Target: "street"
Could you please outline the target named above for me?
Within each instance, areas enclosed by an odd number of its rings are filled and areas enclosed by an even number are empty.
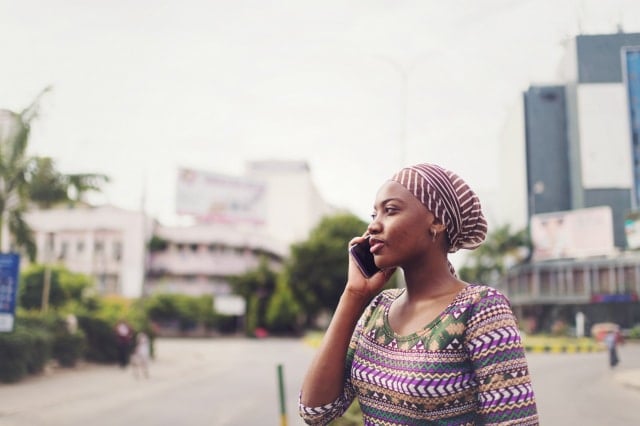
[[[607,353],[527,354],[537,400],[541,424],[550,426],[561,425],[598,426],[605,425],[640,425],[640,389],[633,389],[623,386],[615,377],[625,375],[625,370],[640,369],[640,344],[627,344],[620,347],[621,364],[613,371],[609,368]]]
[[[277,366],[283,365],[288,425],[302,425],[297,414],[297,394],[304,371],[315,350],[297,339],[229,339],[198,340],[161,339],[156,342],[157,358],[151,363],[149,379],[136,379],[131,369],[122,370],[115,366],[82,365],[74,369],[58,369],[17,383],[0,385],[0,424],[4,426],[165,425],[280,425],[280,417]],[[542,425],[640,425],[640,390],[623,386],[614,377],[631,368],[640,368],[640,345],[627,344],[620,348],[621,364],[615,371],[609,371],[605,353],[566,354],[528,354]]]

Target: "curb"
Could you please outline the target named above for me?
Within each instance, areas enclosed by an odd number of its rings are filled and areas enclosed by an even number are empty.
[[[592,344],[594,345],[524,345],[525,352],[538,353],[583,353],[600,352],[604,351],[604,347],[601,345]]]

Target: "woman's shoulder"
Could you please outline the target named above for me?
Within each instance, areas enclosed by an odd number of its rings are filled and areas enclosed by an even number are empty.
[[[466,286],[461,295],[462,303],[475,305],[482,302],[493,303],[499,302],[500,303],[509,303],[507,297],[502,292],[495,288],[487,285],[474,283],[471,283]]]
[[[389,303],[392,302],[400,296],[405,290],[404,288],[392,288],[388,289],[385,289],[376,297],[385,303]]]
[[[383,307],[388,306],[405,290],[402,288],[389,288],[391,289],[386,289],[377,294],[371,301],[368,308],[373,309],[377,307]]]

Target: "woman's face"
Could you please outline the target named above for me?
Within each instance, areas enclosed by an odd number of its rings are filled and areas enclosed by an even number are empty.
[[[372,220],[368,227],[368,231],[371,235],[371,250],[375,257],[376,265],[381,268],[386,268],[399,266],[405,268],[416,262],[423,263],[430,250],[436,248],[429,230],[438,222],[434,217],[417,198],[402,185],[393,181],[388,181],[379,190],[376,198]]]

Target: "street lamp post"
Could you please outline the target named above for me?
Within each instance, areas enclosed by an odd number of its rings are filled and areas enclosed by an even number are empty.
[[[409,79],[411,72],[419,65],[421,60],[427,55],[423,54],[414,59],[407,65],[383,55],[375,55],[375,59],[388,64],[397,72],[400,77],[400,87],[399,94],[400,98],[399,107],[400,114],[399,137],[399,159],[400,167],[406,166],[407,157],[408,133],[407,129],[408,125]]]
[[[44,313],[48,310],[50,294],[51,280],[51,266],[50,264],[52,259],[54,232],[47,232],[46,236],[45,245],[45,264],[43,286],[42,298],[41,305],[41,309]]]

